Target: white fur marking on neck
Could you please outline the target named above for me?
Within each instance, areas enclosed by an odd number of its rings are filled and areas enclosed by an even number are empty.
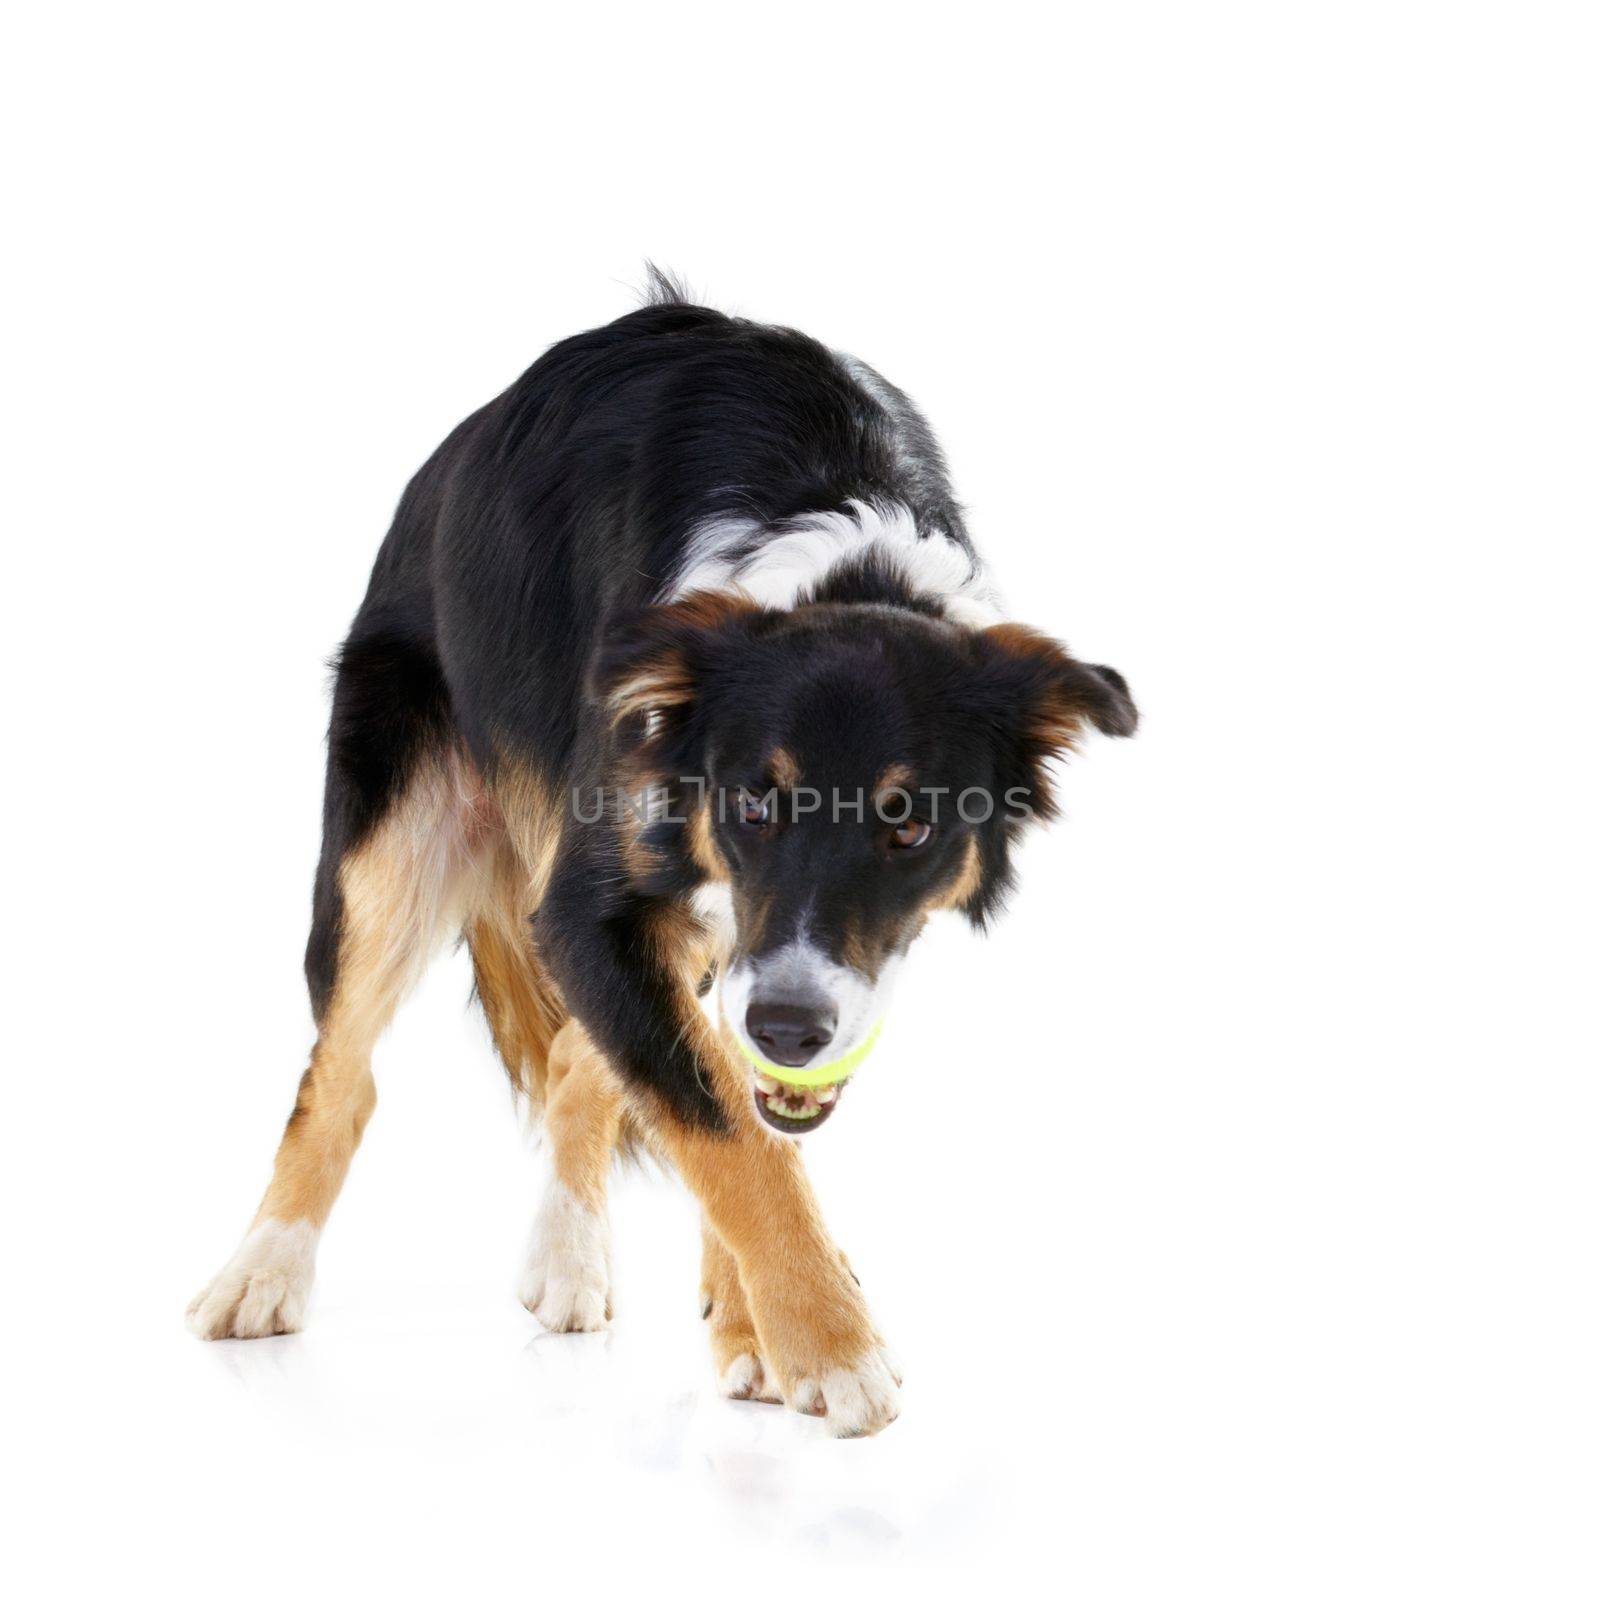
[[[975,629],[1003,620],[996,591],[985,581],[975,557],[963,546],[940,532],[922,536],[908,508],[894,502],[880,508],[852,500],[847,510],[806,515],[755,545],[761,525],[749,518],[715,518],[700,525],[691,538],[683,572],[664,599],[673,601],[699,591],[735,589],[766,609],[790,609],[803,594],[813,591],[833,568],[870,550],[887,556],[915,593],[940,601],[951,621]]]

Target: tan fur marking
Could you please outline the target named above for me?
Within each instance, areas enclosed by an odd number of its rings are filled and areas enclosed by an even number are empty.
[[[323,1012],[317,1043],[277,1155],[273,1177],[255,1219],[324,1224],[376,1102],[370,1063],[372,1046],[431,955],[463,917],[482,884],[485,831],[491,822],[480,782],[464,758],[449,755],[423,766],[369,839],[346,859],[340,871],[343,913],[335,984]]]
[[[777,903],[777,896],[773,893],[757,899],[750,896],[734,896],[736,923],[740,940],[744,948],[752,950],[760,948],[765,938],[767,925]]]
[[[680,648],[670,642],[671,636],[717,630],[737,616],[757,612],[760,608],[745,597],[718,591],[703,591],[653,610],[653,625],[661,631],[660,650],[611,688],[606,701],[614,725],[628,716],[680,706],[691,701],[696,687],[687,661]]]
[[[1029,733],[1038,743],[1060,752],[1069,752],[1076,749],[1086,715],[1085,708],[1065,691],[1060,690],[1044,696],[1038,705]],[[1026,625],[1018,623],[1003,623],[985,629],[982,637],[1012,656],[1051,664],[1068,665],[1071,659],[1057,641]]]
[[[760,613],[762,607],[744,595],[723,590],[703,590],[691,594],[659,609],[669,614],[675,624],[703,631],[711,631],[724,626],[736,618]]]
[[[670,1116],[651,1119],[651,1139],[675,1166],[702,1205],[707,1224],[735,1260],[762,1355],[775,1382],[788,1394],[802,1378],[853,1366],[880,1344],[859,1289],[828,1234],[794,1142],[765,1129],[753,1108],[745,1071],[730,1041],[719,1037],[696,1005],[682,1008],[682,1028],[703,1065],[729,1125],[722,1136],[686,1126]]]
[[[778,789],[789,791],[797,788],[802,780],[802,771],[796,759],[791,752],[780,746],[771,754],[768,765],[769,774],[772,781]]]
[[[958,909],[968,905],[976,896],[981,888],[983,877],[980,854],[976,839],[971,837],[966,840],[966,851],[959,873],[949,887],[927,904],[929,910]]]
[[[346,1056],[318,1044],[302,1079],[294,1110],[277,1153],[272,1179],[251,1226],[267,1220],[308,1222],[318,1229],[324,1225],[377,1101],[368,1058]]]
[[[1034,775],[1031,803],[1037,815],[1046,820],[1057,814],[1057,802],[1045,763],[1076,751],[1089,712],[1084,704],[1060,685],[1037,698],[1023,733],[1033,752]],[[1070,656],[1058,642],[1024,624],[1004,623],[984,629],[982,638],[1010,655],[1060,669],[1070,664]]]
[[[556,986],[543,970],[534,949],[527,921],[529,890],[514,853],[504,851],[495,874],[495,892],[484,900],[467,933],[477,991],[497,1050],[514,1086],[526,1095],[535,1108],[543,1103],[549,1050],[568,1017]]]
[[[623,867],[629,879],[635,883],[646,883],[662,864],[660,852],[644,838],[644,831],[647,825],[647,811],[640,815],[629,805],[619,833]]]
[[[839,958],[846,964],[875,981],[895,948],[901,950],[925,927],[930,911],[962,908],[970,903],[980,890],[983,876],[979,849],[975,837],[967,839],[958,872],[948,887],[923,903],[908,925],[897,930],[893,943],[869,944],[857,920],[849,922],[842,931],[838,949]]]
[[[913,794],[914,775],[912,769],[906,764],[900,762],[889,765],[878,777],[873,787],[873,798],[878,804],[894,790],[901,790]],[[893,815],[897,815],[901,802],[896,795],[892,797],[897,802],[893,808]]]
[[[1000,649],[1016,657],[1050,661],[1064,654],[1057,642],[1031,626],[1016,622],[1005,622],[990,626],[983,631],[981,637]]]
[[[606,702],[613,726],[630,716],[645,716],[652,711],[663,710],[690,703],[693,695],[693,682],[685,663],[676,652],[665,651],[613,686]]]
[[[571,1021],[559,1032],[549,1053],[544,1126],[552,1151],[555,1177],[590,1210],[601,1211],[605,1203],[606,1181],[621,1131],[624,1103],[623,1088],[581,1024]]]
[[[683,988],[684,1003],[694,1015],[701,1016],[695,997],[698,984],[703,975],[717,959],[718,952],[713,931],[708,929],[688,907],[672,903],[662,906],[654,915],[649,926],[649,937],[659,964],[675,976]]]
[[[748,1392],[736,1396],[778,1404],[780,1397],[765,1376],[765,1360],[739,1275],[736,1260],[707,1222],[702,1228],[701,1280],[701,1313],[707,1325],[714,1367],[719,1376],[741,1359],[748,1363]]]
[[[555,863],[568,815],[565,795],[553,790],[535,775],[501,754],[497,762],[492,791],[522,882],[516,893],[528,916],[542,900]]]
[[[687,823],[689,850],[694,861],[711,882],[729,883],[731,874],[713,833],[713,800],[707,795],[696,808]]]
[[[529,924],[547,886],[559,846],[564,816],[554,797],[531,773],[500,760],[493,791],[503,822],[503,832],[489,855],[466,930],[478,995],[498,1051],[513,1084],[536,1107],[543,1103],[549,1048],[568,1017],[557,988],[537,959]]]
[[[839,956],[844,963],[872,980],[876,980],[891,951],[891,947],[885,943],[874,946],[867,943],[857,921],[850,921],[843,931],[839,945]]]

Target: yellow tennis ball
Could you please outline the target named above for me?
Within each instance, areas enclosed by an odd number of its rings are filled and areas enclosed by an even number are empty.
[[[883,1024],[879,1022],[869,1035],[855,1048],[839,1058],[816,1067],[796,1068],[773,1063],[758,1052],[734,1029],[734,1034],[743,1053],[761,1074],[795,1087],[823,1087],[842,1083],[850,1076],[871,1051],[879,1038]]]

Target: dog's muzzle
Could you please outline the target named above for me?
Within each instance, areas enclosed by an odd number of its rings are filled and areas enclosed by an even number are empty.
[[[754,1069],[754,1098],[758,1112],[767,1124],[790,1135],[812,1131],[833,1114],[849,1077],[870,1052],[879,1037],[882,1026],[879,1022],[863,1042],[842,1056],[815,1066],[796,1067],[776,1063],[750,1047],[742,1035],[738,1035],[740,1047]]]

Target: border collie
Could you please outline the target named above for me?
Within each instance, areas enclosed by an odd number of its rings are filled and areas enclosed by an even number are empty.
[[[821,1415],[839,1436],[874,1433],[898,1414],[898,1378],[847,1264],[824,1225],[799,1159],[799,1140],[837,1113],[847,1087],[827,1065],[857,1060],[875,1034],[895,970],[934,910],[985,922],[1008,890],[1016,833],[1054,810],[1044,768],[1088,727],[1128,736],[1137,719],[1124,679],[1003,616],[971,544],[932,431],[905,395],[866,365],[801,335],[697,307],[659,272],[644,308],[554,346],[504,393],[459,425],[407,487],[336,667],[319,869],[306,967],[318,1035],[257,1216],[237,1252],[188,1310],[191,1329],[206,1339],[291,1333],[302,1327],[318,1239],[374,1106],[371,1048],[428,959],[463,933],[492,1035],[514,1085],[543,1116],[555,1168],[534,1232],[520,1298],[550,1330],[597,1330],[610,1316],[606,1179],[617,1149],[645,1147],[674,1165],[703,1207],[703,1307],[721,1392]]]

